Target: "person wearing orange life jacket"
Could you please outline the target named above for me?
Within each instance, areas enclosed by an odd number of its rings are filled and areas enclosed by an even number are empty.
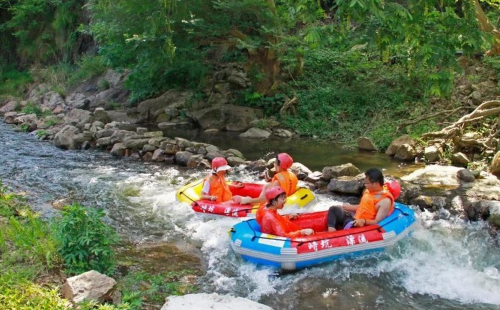
[[[233,196],[230,190],[230,185],[228,185],[225,179],[225,175],[227,170],[232,169],[228,164],[226,159],[222,157],[217,157],[212,160],[212,172],[205,178],[201,194],[201,198],[204,199],[219,202],[224,202],[229,201],[235,198],[241,199],[240,195],[233,197]],[[241,187],[244,185],[241,183],[233,186]]]
[[[366,188],[359,204],[355,205],[345,204],[340,207],[336,206],[330,207],[328,213],[328,231],[335,231],[343,228],[346,229],[352,227],[361,227],[378,223],[394,211],[394,196],[384,184],[384,177],[381,171],[376,168],[366,170],[364,183]],[[355,212],[353,216],[351,212]]]
[[[290,221],[289,217],[280,215],[277,211],[283,208],[286,198],[286,192],[280,187],[273,187],[266,191],[265,196],[268,204],[264,207],[259,209],[256,215],[256,219],[261,228],[262,233],[291,238],[301,236],[306,236],[314,234],[314,230],[310,228],[302,228]]]
[[[267,189],[279,186],[285,191],[287,197],[293,194],[297,189],[298,179],[296,175],[292,172],[288,170],[292,165],[293,161],[292,157],[286,153],[279,153],[274,162],[274,166],[276,173],[271,179],[266,172],[265,177],[266,181],[271,183],[264,187],[261,193],[257,198],[244,197],[240,200],[242,204],[259,203],[266,201],[265,194]]]

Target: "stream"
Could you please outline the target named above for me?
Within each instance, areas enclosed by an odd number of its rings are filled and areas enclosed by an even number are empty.
[[[204,177],[207,171],[197,170],[114,157],[99,151],[66,151],[56,148],[52,143],[37,140],[34,135],[14,131],[13,127],[0,122],[0,180],[13,191],[24,191],[28,193],[30,202],[44,217],[50,217],[56,212],[50,204],[54,200],[71,197],[85,205],[104,209],[107,215],[106,219],[119,233],[135,243],[166,242],[201,256],[206,273],[197,280],[201,292],[227,294],[251,299],[277,309],[463,309],[500,309],[500,237],[491,233],[488,225],[484,222],[467,223],[450,215],[444,210],[436,214],[416,210],[419,224],[410,238],[405,239],[384,252],[335,262],[290,273],[280,273],[270,268],[255,266],[236,257],[230,248],[227,231],[241,219],[221,217],[193,213],[189,206],[175,201],[176,190],[188,181]],[[401,173],[405,168],[380,154],[361,155],[356,152],[342,150],[332,145],[321,145],[317,142],[271,142],[242,143],[227,138],[219,141],[214,137],[210,143],[226,148],[230,147],[238,149],[249,159],[256,159],[282,145],[281,151],[288,152],[298,161],[316,171],[325,166],[351,162],[363,170],[371,166],[381,167],[394,174]],[[258,175],[236,167],[229,177],[244,181],[258,181]],[[319,210],[341,201],[341,197],[319,194],[315,208]]]

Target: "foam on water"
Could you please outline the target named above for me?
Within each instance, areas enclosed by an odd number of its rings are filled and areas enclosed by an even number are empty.
[[[486,303],[500,305],[500,277],[498,277],[498,269],[500,262],[500,254],[498,247],[489,235],[485,223],[467,224],[460,219],[442,220],[430,220],[431,215],[423,213],[421,217],[422,226],[417,229],[408,243],[404,246],[400,244],[396,251],[390,252],[391,260],[381,262],[378,266],[379,271],[397,274],[399,283],[411,293],[424,294],[457,301],[468,304],[479,303]]]

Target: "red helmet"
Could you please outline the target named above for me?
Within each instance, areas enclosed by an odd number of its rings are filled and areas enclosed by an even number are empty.
[[[277,155],[277,158],[279,162],[279,167],[283,169],[287,169],[291,167],[293,163],[293,159],[292,158],[289,154],[285,153],[281,153]]]
[[[228,164],[227,160],[225,158],[221,157],[215,157],[212,161],[212,169],[217,172],[225,170],[229,170],[231,168]]]
[[[266,200],[269,201],[275,198],[281,194],[286,192],[280,187],[278,185],[267,190],[265,194]]]
[[[386,182],[385,184],[392,195],[393,195],[394,199],[397,199],[400,195],[401,191],[401,187],[399,183],[395,180],[391,180],[390,182]]]

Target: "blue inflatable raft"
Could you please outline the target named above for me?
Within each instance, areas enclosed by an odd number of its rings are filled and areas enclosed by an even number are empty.
[[[295,221],[301,228],[313,228],[317,233],[313,235],[297,237],[292,239],[261,233],[259,224],[253,219],[241,222],[233,226],[229,233],[231,246],[235,253],[245,260],[257,264],[270,266],[286,270],[300,269],[335,260],[348,256],[360,255],[382,250],[398,241],[409,234],[416,224],[416,218],[413,210],[402,204],[396,202],[394,211],[385,219],[376,225],[354,228],[332,232],[320,232],[326,230],[327,211],[302,214]]]

